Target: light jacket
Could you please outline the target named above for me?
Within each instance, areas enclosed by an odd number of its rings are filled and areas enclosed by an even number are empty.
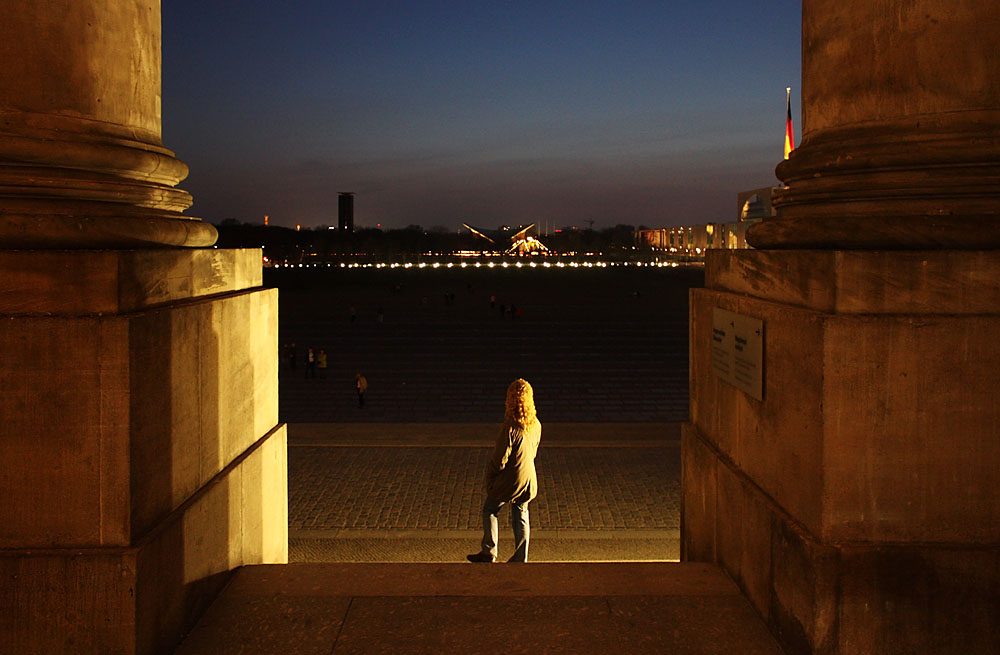
[[[505,422],[502,428],[489,463],[486,475],[486,489],[489,496],[497,501],[525,503],[537,496],[537,478],[534,462],[541,436],[541,423],[537,420],[526,428]]]

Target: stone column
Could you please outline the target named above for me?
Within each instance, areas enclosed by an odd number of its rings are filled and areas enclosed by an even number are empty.
[[[175,247],[212,245],[216,237],[212,225],[182,215],[191,197],[175,187],[187,170],[160,142],[160,6],[158,0],[52,0],[45,2],[0,1],[0,260],[0,607],[0,651],[22,653],[168,653],[237,566],[287,560],[286,431],[277,421],[277,291],[261,289],[261,251]]]
[[[0,28],[0,61],[5,62],[0,89],[0,248],[76,248],[174,246],[209,246],[216,240],[213,226],[180,214],[191,205],[190,194],[173,187],[187,175],[187,167],[161,143],[160,50],[160,8],[158,0],[107,2],[92,0],[50,0],[45,3],[4,0]]]
[[[684,430],[683,558],[717,562],[735,579],[790,653],[1000,653],[1000,439],[1000,229],[1000,51],[995,46],[1000,12],[975,0],[846,0],[838,2],[803,1],[803,141],[777,172],[787,185],[775,203],[780,214],[754,227],[748,239],[759,250],[708,253],[705,289],[692,292],[691,345],[691,420]],[[763,395],[759,399],[724,381],[711,362],[713,317],[721,309],[763,321]]]
[[[922,249],[927,248],[994,249],[1000,246],[1000,50],[996,46],[1000,14],[989,2],[924,0],[867,2],[862,0],[832,3],[803,2],[803,134],[801,144],[776,171],[787,186],[774,201],[780,216],[751,230],[753,246],[761,248]]]

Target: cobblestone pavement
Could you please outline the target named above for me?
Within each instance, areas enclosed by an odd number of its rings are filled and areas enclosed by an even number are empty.
[[[376,429],[337,439],[338,426],[324,426],[327,437],[295,438],[308,432],[305,426],[290,425],[289,471],[290,557],[293,561],[456,561],[478,543],[483,475],[491,449],[473,435],[492,435],[496,424],[464,425],[457,433],[448,431],[451,424],[438,424],[410,437],[418,445],[402,445],[391,429],[380,444]],[[677,559],[679,531],[680,460],[676,430],[664,431],[662,424],[629,424],[628,431],[615,424],[572,425],[551,424],[543,429],[543,442],[536,461],[540,492],[530,507],[535,560]],[[501,513],[501,549],[508,544],[509,512]]]
[[[483,475],[490,453],[490,448],[460,447],[367,447],[294,447],[289,449],[289,524],[291,530],[386,529],[473,530],[480,528],[480,510],[483,499]],[[530,506],[532,525],[547,529],[679,529],[679,459],[676,447],[636,447],[626,448],[558,447],[540,449],[536,462],[540,492]]]

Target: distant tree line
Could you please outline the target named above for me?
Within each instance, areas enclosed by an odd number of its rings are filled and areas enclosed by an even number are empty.
[[[410,225],[401,229],[361,228],[352,233],[324,227],[296,230],[285,227],[243,223],[229,218],[217,225],[219,236],[216,245],[221,248],[263,248],[263,252],[271,261],[297,263],[355,258],[369,258],[375,261],[415,256],[427,253],[448,254],[460,251],[476,251],[489,250],[488,243],[464,229],[460,232],[451,232],[440,226],[425,229],[418,225]],[[636,227],[620,224],[614,227],[599,230],[587,229],[568,229],[538,237],[549,249],[558,253],[579,252],[594,252],[608,255],[623,254],[634,250]]]

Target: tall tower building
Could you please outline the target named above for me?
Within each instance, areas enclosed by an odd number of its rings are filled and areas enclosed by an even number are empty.
[[[354,203],[354,192],[340,192],[338,200],[338,223],[340,232],[354,232],[354,217],[353,213]]]

